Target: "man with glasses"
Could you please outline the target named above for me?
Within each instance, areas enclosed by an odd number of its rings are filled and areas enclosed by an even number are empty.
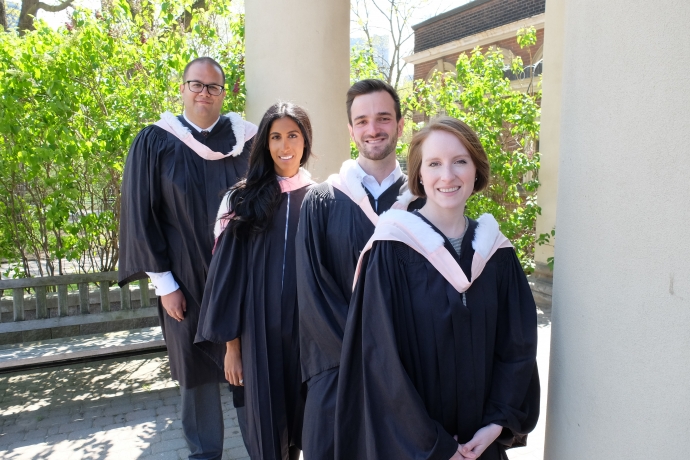
[[[225,93],[225,75],[220,65],[211,58],[203,57],[191,61],[185,68],[180,89],[184,105],[184,114],[176,117],[168,112],[162,114],[160,121],[143,129],[133,142],[126,163],[123,178],[121,204],[119,280],[120,286],[135,280],[150,277],[156,289],[160,321],[168,351],[172,378],[180,382],[182,429],[190,451],[189,459],[221,460],[224,432],[219,383],[224,381],[224,373],[208,356],[193,344],[205,282],[214,243],[213,229],[221,199],[225,191],[246,174],[251,140],[257,128],[236,114],[220,115]]]

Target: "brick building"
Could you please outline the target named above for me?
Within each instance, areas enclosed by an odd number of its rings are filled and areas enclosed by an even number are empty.
[[[541,75],[544,46],[545,12],[546,0],[473,0],[466,4],[413,26],[415,41],[414,53],[404,59],[414,65],[414,79],[428,80],[435,71],[454,72],[459,55],[470,52],[477,47],[484,49],[495,46],[502,51],[506,65],[505,76],[510,79],[513,89],[524,91],[528,89],[532,71],[536,75]],[[535,258],[537,267],[532,286],[535,299],[539,308],[551,308],[552,274],[546,262],[553,254],[553,245],[548,252],[541,248]],[[554,212],[555,206],[544,206],[541,193],[556,182],[554,171],[540,169],[540,203],[544,212],[537,221],[537,226],[544,233],[549,233],[555,224]],[[516,39],[518,29],[531,26],[537,30],[537,43],[529,49],[520,49]],[[508,67],[515,56],[521,57],[526,71],[516,76]],[[422,113],[414,113],[412,121],[419,122],[427,119]]]
[[[469,52],[478,46],[486,49],[490,46],[498,47],[503,51],[507,63],[515,56],[520,56],[526,65],[530,65],[529,51],[520,49],[516,40],[516,33],[520,28],[532,26],[537,29],[537,43],[532,49],[531,63],[536,64],[542,60],[545,19],[545,0],[474,0],[464,5],[429,19],[414,26],[415,43],[414,54],[405,58],[406,62],[414,64],[414,79],[427,79],[436,71],[454,71],[457,60],[461,53]],[[525,75],[516,76],[507,71],[507,76],[513,80],[515,89],[525,87],[527,83],[519,80]],[[541,64],[534,69],[537,74],[541,72]]]

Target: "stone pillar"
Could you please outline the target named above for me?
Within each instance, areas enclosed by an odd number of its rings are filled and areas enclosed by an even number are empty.
[[[539,146],[541,155],[539,177],[541,183],[538,193],[538,204],[542,209],[542,213],[537,220],[537,233],[550,233],[555,226],[560,134],[562,74],[563,60],[563,16],[564,0],[548,0],[545,13],[544,50],[543,54],[544,68],[542,83],[542,104],[540,138]],[[540,246],[535,249],[535,260],[544,263],[554,254],[553,238],[551,244]]]
[[[563,18],[564,0],[548,0],[546,4],[543,59],[544,63],[544,71],[542,81],[543,96],[542,101],[541,124],[539,149],[541,154],[539,175],[540,185],[538,192],[538,203],[542,210],[541,215],[537,217],[536,230],[537,234],[550,234],[556,225],[556,208],[558,189],[558,170],[561,114],[561,102],[563,55]],[[548,259],[554,256],[555,237],[551,237],[550,243],[535,247],[535,269],[533,291],[537,305],[543,309],[552,307],[552,272],[548,265]]]
[[[341,162],[349,157],[349,141],[345,103],[345,97],[349,84],[349,32],[350,2],[345,0],[326,1],[320,0],[304,0],[287,2],[283,0],[252,0],[245,2],[247,118],[257,124],[268,107],[279,100],[294,102],[304,107],[309,113],[314,132],[313,152],[319,158],[309,163],[309,168],[316,180],[324,180],[328,174],[338,172]]]
[[[558,244],[555,251],[553,314],[545,460],[687,458],[690,417],[690,184],[690,155],[688,144],[690,93],[686,87],[690,69],[690,54],[687,45],[690,1],[565,0],[562,112],[557,217]]]

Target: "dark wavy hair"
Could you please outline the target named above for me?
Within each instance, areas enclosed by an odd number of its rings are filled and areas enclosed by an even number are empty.
[[[230,189],[230,208],[235,214],[222,216],[229,219],[227,230],[232,232],[236,238],[247,238],[264,232],[270,228],[274,215],[280,205],[281,191],[274,167],[274,163],[269,150],[269,136],[272,125],[275,120],[288,117],[295,121],[301,131],[304,141],[304,150],[300,163],[301,167],[307,162],[311,154],[312,138],[312,127],[306,111],[297,105],[287,102],[278,102],[270,107],[264,115],[261,121],[250,152],[248,172],[246,178],[239,182]]]

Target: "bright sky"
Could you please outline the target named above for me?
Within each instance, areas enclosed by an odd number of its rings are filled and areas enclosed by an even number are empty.
[[[417,24],[427,19],[465,4],[472,0],[398,0],[411,5],[416,5],[416,9],[414,13],[414,18],[411,25]],[[388,35],[388,26],[386,18],[382,15],[374,8],[370,6],[369,13],[370,30],[375,35]],[[68,19],[72,8],[56,13],[50,13],[40,10],[37,17],[45,20],[50,24],[56,27],[63,25]],[[100,0],[75,0],[73,4],[76,6],[80,6],[92,9],[100,9]],[[354,21],[351,25],[351,37],[362,37],[361,30]],[[401,56],[406,56],[412,53],[413,45],[412,38],[402,50]],[[244,0],[233,0],[233,7],[241,11],[244,7]],[[412,66],[408,65],[404,73],[409,75],[412,71]],[[376,0],[379,5],[386,5],[389,0]],[[58,0],[48,0],[55,5]],[[352,0],[354,4],[356,0]]]
[[[56,27],[64,25],[68,20],[73,10],[71,7],[56,13],[50,13],[43,10],[38,11],[37,17],[45,21],[52,26]],[[72,5],[87,8],[94,10],[102,8],[100,0],[75,0]],[[56,0],[48,0],[47,3],[54,5],[61,3]],[[21,3],[21,0],[17,0],[18,3]]]
[[[404,3],[416,5],[412,25],[417,24],[427,19],[465,4],[473,0],[402,0]],[[388,30],[389,27],[385,17],[379,13],[376,9],[369,7],[370,16],[369,20],[372,25],[383,30]],[[359,36],[360,33],[356,24],[353,24],[351,28],[351,36]],[[379,5],[384,6],[388,4],[388,0],[376,0]],[[352,4],[356,4],[356,0],[352,0]]]
[[[425,20],[468,3],[473,0],[398,0],[404,4],[414,5],[414,9],[412,19],[409,25],[415,25]],[[375,8],[371,6],[372,0],[367,0],[370,5],[368,9],[369,17],[369,27],[371,35],[379,35],[390,36],[390,25],[387,18]],[[355,37],[359,38],[364,36],[360,26],[357,24],[355,15],[351,13],[351,37]],[[414,39],[410,38],[401,46],[400,55],[404,57],[413,53]],[[413,73],[413,65],[405,65],[402,70],[401,74],[405,77],[411,78]],[[389,0],[376,0],[377,4],[383,8],[389,4]],[[389,39],[389,59],[393,51],[393,43]],[[353,5],[357,4],[357,0],[352,0]],[[413,33],[410,27],[407,33]],[[359,0],[360,5],[364,0]]]
[[[402,0],[409,3],[424,4],[416,11],[414,24],[464,4],[472,0]],[[57,13],[48,13],[42,10],[39,11],[38,17],[45,20],[56,27],[62,25],[68,20],[70,8]],[[73,5],[94,9],[100,9],[100,0],[75,0]],[[385,20],[379,15],[373,14],[375,10],[372,7],[370,20],[373,26],[384,27],[386,26]],[[244,0],[233,1],[238,9],[243,9]],[[356,29],[356,25],[352,27],[351,35],[358,37],[359,33]],[[388,0],[378,0],[380,4],[385,4]],[[49,0],[49,3],[56,4],[56,0]]]

